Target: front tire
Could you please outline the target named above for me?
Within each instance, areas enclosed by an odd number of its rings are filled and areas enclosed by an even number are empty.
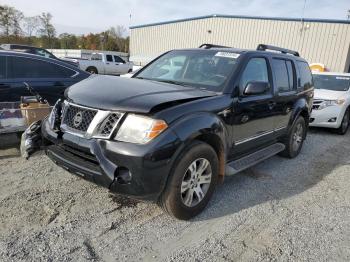
[[[176,162],[168,180],[167,185],[159,200],[159,203],[163,210],[174,217],[183,220],[187,220],[194,217],[204,210],[210,199],[217,183],[219,166],[217,154],[212,147],[205,143],[197,141],[189,145],[180,156]]]
[[[305,120],[304,118],[300,116],[295,122],[292,127],[287,136],[284,142],[285,146],[285,150],[280,153],[280,155],[289,158],[293,158],[297,156],[300,152],[302,148],[306,133],[306,125]]]
[[[345,113],[343,117],[341,125],[336,131],[337,133],[341,135],[345,135],[346,134],[349,127],[350,113],[349,108],[348,108]]]

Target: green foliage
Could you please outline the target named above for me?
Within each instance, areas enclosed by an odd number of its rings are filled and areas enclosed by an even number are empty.
[[[126,28],[122,26],[112,27],[105,31],[100,33],[83,35],[79,36],[67,33],[60,34],[58,37],[56,34],[56,30],[51,21],[53,17],[50,13],[43,13],[38,16],[28,17],[24,17],[22,12],[6,5],[0,5],[0,44],[5,43],[27,44],[44,48],[71,49],[111,50],[112,51],[128,52],[129,48],[129,37],[125,37],[126,32]]]

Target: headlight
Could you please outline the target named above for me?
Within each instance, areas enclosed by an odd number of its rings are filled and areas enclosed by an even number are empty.
[[[56,126],[57,122],[59,119],[61,115],[61,99],[59,99],[55,104],[52,109],[48,118],[48,122],[51,129],[54,130]]]
[[[116,140],[121,141],[133,143],[144,144],[150,141],[156,137],[161,133],[168,127],[165,121],[161,120],[154,119],[149,117],[132,114],[127,116],[127,117],[120,128],[115,138]]]
[[[318,109],[319,110],[323,109],[327,107],[332,106],[340,105],[344,104],[345,100],[343,99],[340,99],[336,100],[326,100],[321,103]]]

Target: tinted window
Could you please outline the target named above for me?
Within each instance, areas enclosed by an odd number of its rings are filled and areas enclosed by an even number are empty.
[[[70,77],[75,74],[75,71],[69,69],[55,64],[40,60],[36,59],[32,59],[21,57],[9,57],[10,63],[10,78],[65,78]]]
[[[287,68],[286,61],[281,59],[274,59],[272,60],[275,76],[275,81],[276,79],[275,85],[276,87],[279,92],[285,92],[290,90],[289,81],[288,77],[289,79]]]
[[[114,56],[115,63],[116,62],[121,63],[125,63],[125,61],[121,58],[118,56]]]
[[[334,75],[328,75],[314,74],[313,77],[314,81],[314,85],[316,89],[324,89],[338,91],[345,91],[349,90],[350,84],[350,76]]]
[[[269,82],[267,64],[266,59],[262,58],[252,58],[248,63],[241,77],[240,83],[240,87],[242,91],[243,91],[246,86],[249,82],[257,81],[262,82]]]
[[[312,87],[312,77],[310,69],[308,64],[307,63],[298,61],[297,63],[298,69],[299,67],[300,79],[300,87],[305,88],[303,89],[308,89]]]
[[[0,79],[2,79],[6,78],[7,73],[6,70],[7,72],[6,68],[7,70],[6,65],[6,56],[0,56]]]
[[[113,62],[113,60],[112,55],[106,55],[106,60],[109,62]]]

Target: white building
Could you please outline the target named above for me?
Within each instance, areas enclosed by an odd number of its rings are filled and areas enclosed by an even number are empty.
[[[240,48],[255,49],[259,43],[274,45],[298,51],[303,58],[307,59],[309,63],[321,63],[330,71],[349,72],[350,54],[350,20],[302,19],[262,17],[216,15],[211,15],[205,16],[130,27],[131,31],[130,40],[130,60],[138,64],[144,64],[166,51],[179,48],[193,48],[205,43],[215,44]]]

